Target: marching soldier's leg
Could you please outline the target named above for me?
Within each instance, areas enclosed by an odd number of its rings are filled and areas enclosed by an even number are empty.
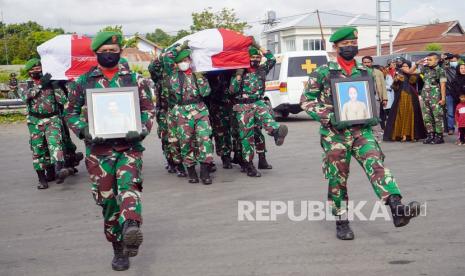
[[[439,104],[436,100],[432,105],[432,112],[434,120],[434,126],[435,138],[433,142],[431,143],[436,144],[443,144],[444,142],[443,136],[444,128],[444,107]]]
[[[253,163],[254,154],[255,148],[254,134],[255,122],[254,110],[252,109],[243,111],[237,112],[237,117],[239,129],[239,136],[241,143],[242,153],[242,157],[247,167],[247,175],[251,177],[259,177],[262,175],[256,169]]]
[[[328,178],[328,201],[330,204],[333,215],[339,218],[336,222],[336,234],[338,239],[345,240],[350,240],[354,239],[354,234],[347,219],[340,219],[347,211],[348,201],[347,180],[349,176],[351,155],[350,149],[351,141],[345,141],[344,134],[331,133],[331,135],[321,135],[321,145],[323,149],[323,172],[327,180]]]
[[[267,131],[269,135],[273,136],[275,140],[275,144],[279,146],[284,143],[284,139],[287,135],[288,129],[286,125],[281,125],[275,121],[274,117],[270,114],[268,105],[262,101],[257,101],[255,105],[256,107],[255,112],[258,122],[260,122],[261,126]]]
[[[51,118],[46,125],[46,135],[47,143],[50,155],[51,163],[55,165],[55,174],[57,178],[56,184],[63,183],[64,179],[70,174],[69,170],[65,166],[63,150],[62,136],[61,132],[62,130],[61,119],[56,116]]]
[[[65,161],[65,167],[70,169],[70,173],[74,174],[78,172],[78,171],[75,167],[79,166],[80,161],[83,160],[84,156],[82,152],[76,152],[77,148],[75,144],[73,142],[71,138],[68,126],[67,126],[65,121],[62,117],[61,119],[62,123],[62,135],[63,149]]]
[[[184,114],[180,113],[179,111],[177,123],[178,124],[177,131],[177,135],[179,142],[181,153],[182,161],[183,165],[187,168],[189,178],[188,183],[198,183],[199,181],[195,166],[197,162],[195,154],[195,122],[194,118],[189,118],[189,111]]]
[[[177,133],[178,129],[177,120],[177,115],[174,110],[170,110],[168,114],[168,144],[167,149],[169,158],[173,163],[176,168],[178,178],[179,177],[187,177],[186,172],[183,164],[182,163],[180,144]]]
[[[212,180],[210,176],[210,167],[213,161],[213,145],[210,137],[212,133],[212,131],[209,120],[208,111],[202,111],[202,117],[196,122],[195,135],[196,143],[198,146],[198,161],[201,165],[200,172],[200,178],[203,184],[207,185],[212,184]]]
[[[423,120],[427,131],[427,137],[423,142],[423,144],[430,144],[434,139],[434,134],[433,121],[431,109],[431,102],[428,96],[424,96],[424,99],[422,98],[423,103],[421,107],[422,109]]]
[[[48,183],[46,179],[45,168],[46,170],[47,162],[46,153],[48,149],[46,147],[45,133],[43,125],[39,124],[28,123],[28,127],[30,135],[30,144],[32,152],[33,167],[38,175],[39,183],[37,187],[39,189],[48,189]]]
[[[142,174],[142,152],[134,150],[129,150],[119,154],[115,167],[117,179],[116,178],[118,192],[116,197],[120,212],[119,219],[119,224],[122,229],[122,238],[125,250],[129,257],[137,256],[139,247],[143,240],[143,236],[140,227],[142,223],[142,219],[141,210],[142,212],[141,196],[143,179]]]
[[[259,158],[258,165],[258,169],[272,169],[272,167],[267,161],[265,153],[268,151],[266,149],[265,138],[260,127],[256,127],[254,131],[254,138],[255,142],[256,152],[258,155],[258,160]]]
[[[401,195],[397,184],[389,169],[385,168],[384,163],[384,156],[372,132],[371,128],[363,128],[353,132],[354,141],[353,146],[353,150],[354,156],[365,171],[368,178],[372,185],[376,195],[386,204],[390,206],[392,211],[394,226],[399,227],[407,225],[411,219],[419,214],[420,204],[414,201],[410,203],[406,206],[401,203]]]

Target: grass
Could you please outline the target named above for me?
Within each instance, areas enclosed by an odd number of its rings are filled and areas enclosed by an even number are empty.
[[[14,112],[16,113],[10,113],[0,114],[0,124],[7,124],[21,122],[25,122],[26,120],[26,115],[20,113]]]

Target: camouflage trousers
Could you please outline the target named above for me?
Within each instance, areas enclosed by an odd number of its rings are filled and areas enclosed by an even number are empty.
[[[329,181],[328,194],[328,198],[334,215],[340,215],[346,212],[348,200],[347,182],[349,175],[350,163],[352,155],[362,167],[371,183],[376,195],[385,202],[390,195],[394,194],[401,195],[397,184],[389,169],[385,168],[384,163],[384,156],[371,128],[363,128],[359,126],[355,126],[345,130],[340,131],[330,128],[320,127],[321,141],[321,145],[323,149],[323,170],[325,177]]]
[[[32,151],[33,166],[35,170],[44,170],[49,165],[64,161],[62,134],[62,124],[61,120],[57,115],[50,118],[39,119],[32,116],[28,116],[28,122],[27,124],[30,135],[30,147]]]
[[[207,163],[209,164],[213,162],[213,145],[211,140],[212,130],[210,123],[208,110],[204,104],[200,103],[201,104],[179,105],[175,106],[177,117],[177,134],[180,144],[182,160],[183,164],[187,167],[195,165],[198,163]]]
[[[210,117],[215,144],[216,152],[218,156],[230,156],[232,149],[232,125],[233,115],[232,106],[225,104],[221,104],[212,103],[209,109]]]
[[[270,112],[269,107],[264,101],[259,100],[252,104],[237,104],[233,107],[236,114],[236,119],[238,123],[239,137],[243,159],[247,162],[253,161],[256,144],[255,143],[256,137],[263,142],[260,150],[265,150],[264,143],[264,137],[262,138],[257,134],[257,128],[261,135],[261,131],[260,128],[264,128],[267,133],[271,135],[274,129],[278,129],[280,125],[275,120],[273,116]]]
[[[109,242],[121,241],[122,227],[124,222],[129,219],[142,223],[142,218],[141,213],[142,209],[141,202],[141,196],[143,179],[142,172],[142,152],[134,149],[129,149],[125,151],[119,152],[113,150],[107,155],[99,155],[93,154],[88,148],[85,162],[90,177],[92,193],[97,203],[103,207],[102,213],[104,220],[104,232],[106,237]]]
[[[422,97],[422,113],[425,126],[428,133],[433,133],[433,132],[437,133],[442,134],[444,130],[444,107],[439,104],[437,99],[440,96],[432,97],[428,95]]]
[[[176,112],[173,107],[173,109],[169,110],[167,114],[167,140],[166,145],[164,151],[166,155],[167,160],[169,160],[176,164],[181,164],[182,162],[180,143],[177,134],[178,125]]]
[[[158,138],[161,140],[162,148],[163,153],[167,161],[169,161],[169,154],[168,149],[169,149],[168,145],[169,141],[168,128],[168,124],[167,113],[163,112],[162,112],[156,116]]]

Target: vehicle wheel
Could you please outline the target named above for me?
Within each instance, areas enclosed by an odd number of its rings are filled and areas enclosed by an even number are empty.
[[[282,111],[281,113],[281,117],[285,119],[289,117],[290,112],[288,111]]]

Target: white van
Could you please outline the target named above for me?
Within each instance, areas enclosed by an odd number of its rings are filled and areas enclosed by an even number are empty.
[[[300,107],[300,100],[305,84],[307,83],[309,74],[319,66],[327,63],[329,59],[328,54],[324,51],[298,51],[296,52],[290,52],[276,55],[276,64],[266,77],[266,84],[265,99],[269,101],[276,115],[285,118],[291,113],[296,114],[302,111]]]

